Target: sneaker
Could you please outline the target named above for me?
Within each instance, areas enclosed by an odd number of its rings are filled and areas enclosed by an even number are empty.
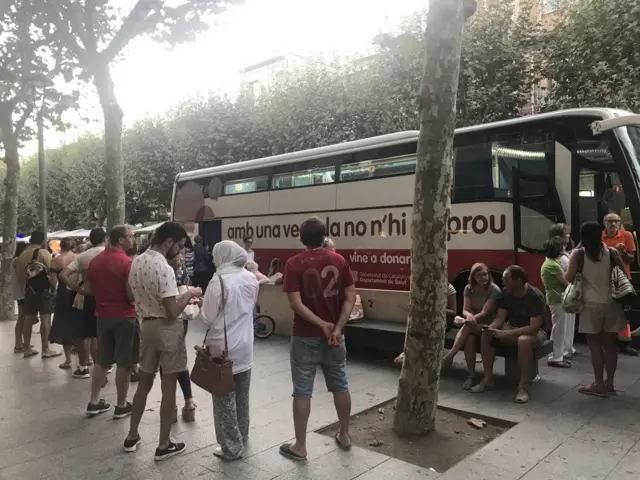
[[[168,447],[164,449],[157,448],[155,452],[155,461],[161,461],[183,453],[185,451],[186,447],[185,443],[180,442],[176,442],[170,441]]]
[[[99,414],[107,412],[111,408],[111,404],[102,399],[101,398],[97,404],[88,403],[86,413],[89,416],[95,416]]]
[[[122,419],[127,417],[131,415],[132,411],[132,403],[128,402],[127,401],[124,407],[122,407],[116,406],[114,410],[114,419]]]
[[[112,373],[113,369],[113,365],[111,366],[107,369],[105,370],[107,374],[108,374]]]
[[[82,379],[86,379],[90,378],[90,371],[88,367],[81,367],[79,366],[71,375],[75,378]]]
[[[124,445],[124,451],[127,452],[134,452],[138,449],[137,448],[141,443],[141,438],[139,434],[138,434],[136,438],[132,440],[125,438]]]

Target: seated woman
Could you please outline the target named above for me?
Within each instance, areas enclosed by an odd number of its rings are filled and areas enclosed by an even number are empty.
[[[443,367],[448,369],[452,366],[454,357],[463,347],[469,375],[462,387],[468,390],[473,386],[475,371],[477,338],[481,337],[481,327],[490,323],[495,314],[497,302],[501,294],[499,287],[493,283],[492,277],[487,266],[482,263],[476,263],[471,268],[468,285],[466,285],[464,291],[463,320],[462,327],[458,333],[451,350],[443,357]]]
[[[457,302],[456,291],[454,287],[448,282],[447,291],[447,307],[445,312],[447,319],[447,324],[450,324],[449,319],[452,319],[456,314]],[[394,363],[398,364],[402,364],[404,361],[404,352],[403,352],[395,358]]]

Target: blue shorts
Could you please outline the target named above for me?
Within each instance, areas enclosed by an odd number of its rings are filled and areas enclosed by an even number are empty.
[[[344,336],[342,337],[340,347],[330,346],[324,337],[297,337],[293,336],[291,340],[290,356],[293,387],[293,397],[308,398],[312,397],[316,371],[318,367],[322,369],[328,391],[333,393],[348,392],[348,383],[346,375],[346,350]]]

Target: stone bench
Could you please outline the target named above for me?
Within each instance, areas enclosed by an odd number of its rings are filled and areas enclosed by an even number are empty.
[[[347,323],[344,330],[347,349],[351,353],[370,348],[396,355],[403,350],[406,330],[406,324],[400,323],[365,319],[359,322]],[[496,356],[505,358],[505,376],[510,383],[517,383],[519,378],[519,371],[516,346],[498,346],[496,350]],[[552,352],[552,343],[549,339],[544,344],[533,349],[534,361],[531,382],[538,374],[538,363],[540,359],[545,358]],[[450,349],[453,345],[458,329],[452,328],[446,332],[444,348]],[[480,353],[480,346],[478,337],[477,353]]]

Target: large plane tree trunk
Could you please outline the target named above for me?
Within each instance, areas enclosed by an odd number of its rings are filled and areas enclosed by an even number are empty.
[[[123,112],[116,98],[109,65],[99,65],[94,72],[94,83],[98,92],[104,116],[105,142],[105,167],[107,222],[107,232],[116,225],[125,223],[125,212],[124,173],[122,153]]]
[[[18,143],[13,126],[11,109],[1,104],[0,109],[0,135],[4,149],[4,160],[6,167],[6,176],[4,182],[4,197],[2,201],[3,220],[2,231],[2,237],[0,287],[0,320],[13,320],[15,316],[14,304],[10,268],[16,246],[17,224],[18,185],[20,169]]]
[[[452,177],[452,149],[456,115],[456,102],[460,64],[462,31],[466,19],[475,12],[475,0],[430,0],[425,34],[426,60],[419,98],[420,132],[418,143],[413,212],[411,225],[412,233],[410,314],[407,327],[405,345],[405,359],[400,378],[394,422],[394,430],[401,435],[424,435],[434,429],[446,322],[447,252],[447,239]]]

